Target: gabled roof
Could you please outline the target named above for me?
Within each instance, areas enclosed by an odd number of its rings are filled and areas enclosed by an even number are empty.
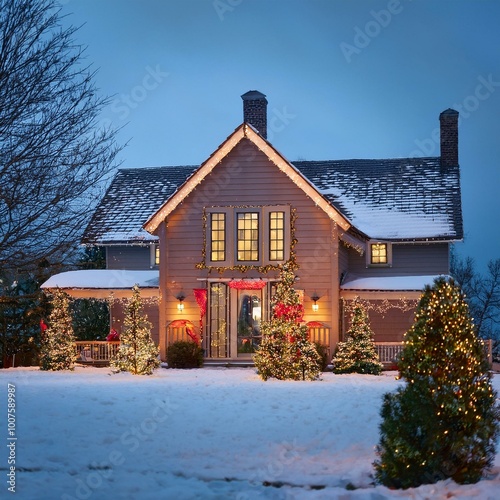
[[[81,242],[95,244],[132,243],[151,242],[158,238],[143,230],[143,225],[149,217],[159,209],[162,205],[192,173],[197,170],[198,166],[166,166],[164,167],[153,167],[120,169],[117,173],[89,223]]]
[[[369,159],[289,162],[248,124],[241,124],[201,166],[187,166],[120,169],[89,224],[84,236],[84,243],[106,244],[121,243],[150,243],[158,238],[152,235],[158,226],[238,143],[245,138],[251,141],[345,231],[352,227],[369,238],[390,241],[459,240],[463,238],[459,167],[442,167],[439,158]],[[342,237],[349,239],[346,232]]]
[[[347,217],[356,228],[373,239],[392,240],[455,240],[463,238],[459,167],[441,167],[439,158],[410,158],[403,159],[320,161],[301,161],[293,163],[317,188],[320,193],[324,196]]]
[[[313,184],[250,125],[244,122],[236,129],[180,188],[175,194],[168,199],[158,211],[151,216],[143,227],[149,232],[154,233],[160,224],[197,186],[243,139],[249,140],[273,163],[284,173],[333,220],[346,232],[351,225],[343,215],[317,191]]]

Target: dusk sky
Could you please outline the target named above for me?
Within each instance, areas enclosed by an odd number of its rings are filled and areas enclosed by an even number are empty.
[[[241,95],[249,90],[260,90],[268,99],[268,139],[288,160],[325,160],[359,158],[384,158],[439,155],[438,117],[441,111],[451,107],[460,112],[459,133],[459,159],[461,168],[465,242],[456,246],[462,256],[473,256],[481,270],[489,259],[500,258],[500,0],[71,0],[61,0],[65,21],[82,28],[76,34],[77,43],[87,46],[86,61],[98,70],[95,81],[102,93],[113,97],[102,117],[102,123],[122,128],[118,138],[129,145],[121,152],[122,167],[201,164],[243,120]]]

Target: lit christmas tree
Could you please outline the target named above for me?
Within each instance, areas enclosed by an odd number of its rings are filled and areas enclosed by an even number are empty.
[[[148,375],[152,374],[154,370],[160,366],[159,356],[159,349],[154,343],[151,337],[151,331],[152,325],[148,320],[143,311],[143,305],[141,300],[139,287],[135,285],[132,290],[132,297],[128,302],[124,319],[123,328],[120,337],[121,343],[115,358],[111,360],[111,366],[117,371],[128,371],[134,374]]]
[[[334,373],[362,373],[378,375],[382,372],[383,366],[376,351],[374,341],[374,334],[370,327],[367,313],[365,308],[360,302],[356,301],[353,306],[350,329],[346,333],[347,338],[345,342],[339,342],[335,356],[332,361]]]
[[[441,278],[435,281],[433,287],[427,287],[417,308],[415,322],[406,335],[404,348],[399,365],[400,376],[405,379],[406,385],[395,392],[385,395],[381,412],[380,442],[377,448],[378,460],[374,463],[377,481],[389,487],[407,488],[451,478],[458,483],[476,483],[492,465],[495,457],[495,441],[499,433],[500,410],[496,404],[496,394],[492,387],[491,376],[483,345],[477,337],[463,294],[455,283]]]
[[[266,380],[271,377],[281,380],[315,380],[321,372],[321,360],[313,343],[308,340],[308,333],[306,325],[300,325],[304,312],[299,296],[293,287],[295,276],[289,265],[284,264],[280,274],[280,281],[277,286],[275,294],[272,299],[272,319],[267,322],[263,322],[261,327],[262,341],[254,357],[254,362],[262,379]]]
[[[74,364],[78,357],[75,347],[75,339],[73,331],[72,320],[69,307],[70,299],[68,295],[61,290],[57,289],[53,292],[52,303],[52,309],[48,321],[48,327],[43,334],[41,341],[40,366],[42,370],[74,370]]]

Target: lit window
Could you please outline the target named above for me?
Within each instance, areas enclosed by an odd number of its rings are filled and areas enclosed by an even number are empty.
[[[386,243],[372,243],[371,246],[371,264],[388,264],[388,249]]]
[[[211,213],[210,216],[211,227],[210,252],[210,260],[216,262],[226,261],[226,220],[225,213]]]
[[[160,251],[159,246],[155,246],[154,252],[154,262],[156,266],[158,266],[160,262]]]
[[[242,213],[237,213],[237,260],[241,262],[248,261],[259,261],[259,214],[255,212],[246,212]]]
[[[269,212],[269,261],[284,261],[284,252],[285,230],[284,222],[285,218],[285,213],[280,211],[281,212]]]

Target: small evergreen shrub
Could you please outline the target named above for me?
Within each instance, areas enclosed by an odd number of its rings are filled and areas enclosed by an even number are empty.
[[[140,289],[136,284],[132,290],[132,296],[127,305],[122,332],[120,336],[121,343],[115,357],[111,361],[111,366],[114,371],[127,371],[135,375],[151,375],[155,369],[160,366],[159,354],[159,350],[152,340],[151,333],[152,326],[143,310],[143,304],[140,295]]]
[[[279,380],[316,380],[321,372],[320,366],[321,362],[320,357],[313,342],[308,340],[308,330],[306,326],[301,324],[304,311],[299,296],[293,287],[295,276],[293,271],[288,264],[284,264],[280,274],[280,280],[276,288],[276,292],[272,299],[272,317],[270,321],[265,321],[261,323],[262,341],[253,358],[259,376],[264,380],[275,378]]]
[[[404,347],[399,364],[400,377],[406,381],[406,385],[398,388],[396,392],[385,394],[381,411],[380,441],[377,447],[378,458],[374,463],[376,481],[392,488],[410,488],[451,478],[459,484],[476,483],[494,463],[499,432],[500,409],[491,382],[491,375],[482,344],[478,338],[462,292],[454,282],[439,278],[432,287],[427,287],[417,307],[415,322],[406,335]]]
[[[40,366],[41,370],[49,370],[53,371],[64,370],[73,370],[77,357],[74,343],[75,339],[73,331],[72,320],[70,312],[70,296],[58,288],[53,292],[52,303],[52,310],[49,317],[49,326],[42,337],[40,357]]]
[[[351,319],[351,325],[346,334],[346,341],[338,343],[335,355],[332,361],[333,365],[333,372],[338,374],[347,373],[355,373],[379,375],[383,368],[383,364],[379,362],[379,357],[376,351],[374,341],[374,335],[370,327],[367,313],[365,308],[360,302],[355,302]]]
[[[179,368],[183,369],[192,368],[200,368],[203,364],[203,350],[197,343],[190,341],[177,341],[168,347],[167,352],[167,362],[169,368]]]

